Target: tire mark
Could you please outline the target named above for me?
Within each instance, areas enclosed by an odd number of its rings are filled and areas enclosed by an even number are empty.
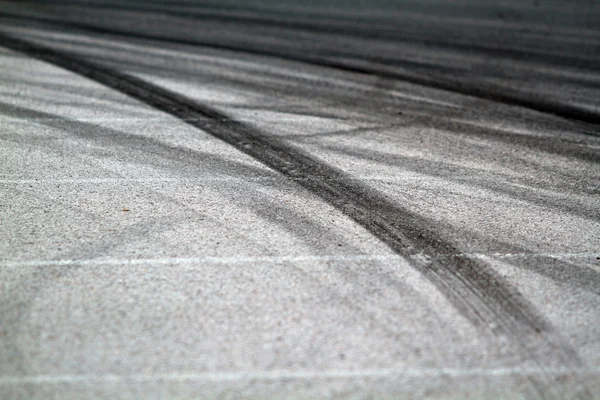
[[[575,351],[568,346],[538,312],[513,288],[487,264],[472,257],[461,255],[459,250],[435,233],[435,224],[399,205],[338,169],[327,164],[275,137],[264,134],[249,125],[234,120],[216,110],[136,77],[84,60],[73,54],[36,44],[0,33],[0,45],[63,68],[127,95],[216,137],[287,177],[333,206],[367,230],[398,254],[409,259],[412,265],[440,290],[460,313],[486,334],[506,336],[544,371],[555,365],[576,369],[583,366]],[[530,381],[543,398],[565,398],[566,386],[547,373]],[[583,398],[591,397],[581,377],[571,376],[580,392],[575,394]],[[207,123],[206,118],[213,120],[213,124]]]
[[[200,46],[220,50],[224,50],[277,58],[341,70],[349,72],[407,82],[418,85],[461,94],[508,105],[521,107],[540,112],[600,126],[600,114],[590,109],[566,103],[551,100],[541,95],[532,94],[528,95],[501,86],[478,81],[472,84],[460,79],[442,76],[434,73],[424,74],[413,69],[422,67],[426,70],[432,67],[408,60],[396,61],[394,65],[385,65],[377,66],[363,65],[365,60],[357,59],[358,63],[351,63],[340,54],[338,59],[300,52],[293,52],[271,48],[267,50],[264,46],[252,47],[248,44],[241,46],[187,38],[168,38],[155,34],[137,33],[80,23],[59,21],[51,18],[30,16],[26,17],[0,10],[0,17],[15,20],[22,20],[60,27],[84,32],[125,37],[131,39],[137,39],[196,46]],[[405,67],[406,71],[400,72],[395,70],[381,68]]]
[[[162,5],[136,5],[118,4],[86,4],[86,7],[104,10],[119,10],[131,12],[141,12],[168,15],[178,18],[202,21],[242,24],[261,27],[271,27],[325,34],[342,35],[342,36],[416,44],[437,48],[452,49],[471,53],[497,57],[504,57],[514,60],[527,60],[546,64],[551,63],[562,66],[567,66],[595,71],[600,67],[600,62],[570,55],[557,55],[534,49],[504,48],[465,41],[448,36],[442,40],[424,37],[420,32],[400,31],[398,27],[393,25],[381,26],[367,30],[351,23],[335,21],[314,22],[314,18],[307,18],[299,20],[290,19],[287,15],[273,16],[267,16],[260,13],[252,14],[231,14],[226,11],[180,11],[170,5],[166,7]]]

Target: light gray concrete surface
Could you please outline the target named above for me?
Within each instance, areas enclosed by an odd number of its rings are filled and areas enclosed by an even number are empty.
[[[0,393],[2,399],[425,398],[600,398],[600,130],[593,120],[600,111],[599,15],[594,2],[527,4],[505,1],[483,6],[478,2],[431,2],[364,3],[226,2],[222,4],[129,2],[0,2],[1,32],[117,70],[192,99],[345,173],[352,185],[371,190],[428,222],[408,229],[432,231],[455,249],[454,255],[491,271],[516,302],[542,320],[536,333],[514,321],[483,319],[489,327],[475,324],[429,276],[417,268],[419,255],[395,250],[342,207],[217,138],[211,132],[80,75],[5,47],[0,50]],[[425,84],[428,80],[456,86],[456,91]],[[533,106],[507,104],[506,95]],[[462,276],[477,287],[477,278]]]

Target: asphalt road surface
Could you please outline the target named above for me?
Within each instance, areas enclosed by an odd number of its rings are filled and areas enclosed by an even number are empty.
[[[501,399],[600,399],[600,3],[593,1],[442,0],[370,1],[231,0],[221,1],[95,0],[0,1],[0,399]]]

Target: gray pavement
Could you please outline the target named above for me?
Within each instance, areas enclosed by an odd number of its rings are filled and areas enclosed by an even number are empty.
[[[219,5],[192,1],[175,3],[94,1],[0,2],[0,399],[12,399],[457,398],[536,398],[551,399],[600,398],[600,35],[600,16],[596,2],[472,2],[316,2],[226,1]]]

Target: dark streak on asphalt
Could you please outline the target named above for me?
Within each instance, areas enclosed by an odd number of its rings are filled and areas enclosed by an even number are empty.
[[[353,64],[349,62],[320,56],[274,49],[269,50],[261,46],[253,48],[249,45],[241,46],[201,41],[196,39],[176,38],[168,38],[158,35],[127,32],[121,30],[72,22],[58,21],[51,18],[46,18],[29,16],[25,17],[0,11],[0,17],[4,18],[52,25],[52,26],[98,34],[105,34],[140,39],[207,47],[215,49],[242,52],[263,56],[279,58],[356,73],[403,81],[415,84],[462,94],[509,105],[522,107],[572,120],[596,125],[600,125],[600,114],[592,110],[570,104],[550,100],[539,95],[532,94],[528,95],[495,85],[480,82],[470,83],[460,77],[451,78],[433,73],[410,72],[416,69],[427,69],[425,65],[415,65],[415,62],[395,60],[393,65],[381,65],[385,67],[404,67],[408,72],[401,72],[360,64]]]
[[[146,2],[132,6],[119,2],[111,4],[99,4],[87,3],[85,8],[92,8],[108,10],[119,10],[135,12],[143,11],[199,21],[204,21],[242,24],[300,30],[329,34],[334,34],[381,40],[390,40],[427,45],[427,46],[449,48],[472,52],[480,52],[520,59],[525,55],[527,59],[547,63],[556,63],[594,70],[600,67],[598,63],[582,58],[555,55],[532,50],[526,51],[515,49],[504,49],[487,46],[483,44],[467,43],[452,39],[443,41],[423,38],[422,35],[406,32],[398,32],[397,26],[378,26],[376,30],[357,30],[355,26],[329,21],[325,24],[318,22],[312,22],[314,15],[311,19],[298,21],[286,19],[284,15],[271,13],[266,16],[259,14],[248,14],[233,15],[205,10],[193,12],[189,10],[181,11]],[[53,2],[53,3],[70,5],[75,4],[68,1]]]
[[[556,362],[571,368],[582,367],[577,354],[564,343],[553,329],[528,302],[488,265],[469,257],[457,255],[459,251],[435,232],[435,224],[399,205],[355,179],[275,137],[267,135],[248,125],[234,120],[211,108],[143,80],[82,59],[76,55],[35,44],[0,33],[0,45],[23,53],[66,69],[116,90],[183,121],[212,135],[284,175],[344,213],[390,247],[394,252],[409,259],[412,265],[437,287],[458,310],[484,333],[507,336],[536,362],[541,370],[545,368],[540,356],[552,354]],[[559,385],[547,375],[531,382],[546,399],[556,394],[560,399]],[[587,398],[589,393],[581,393],[582,398]]]

